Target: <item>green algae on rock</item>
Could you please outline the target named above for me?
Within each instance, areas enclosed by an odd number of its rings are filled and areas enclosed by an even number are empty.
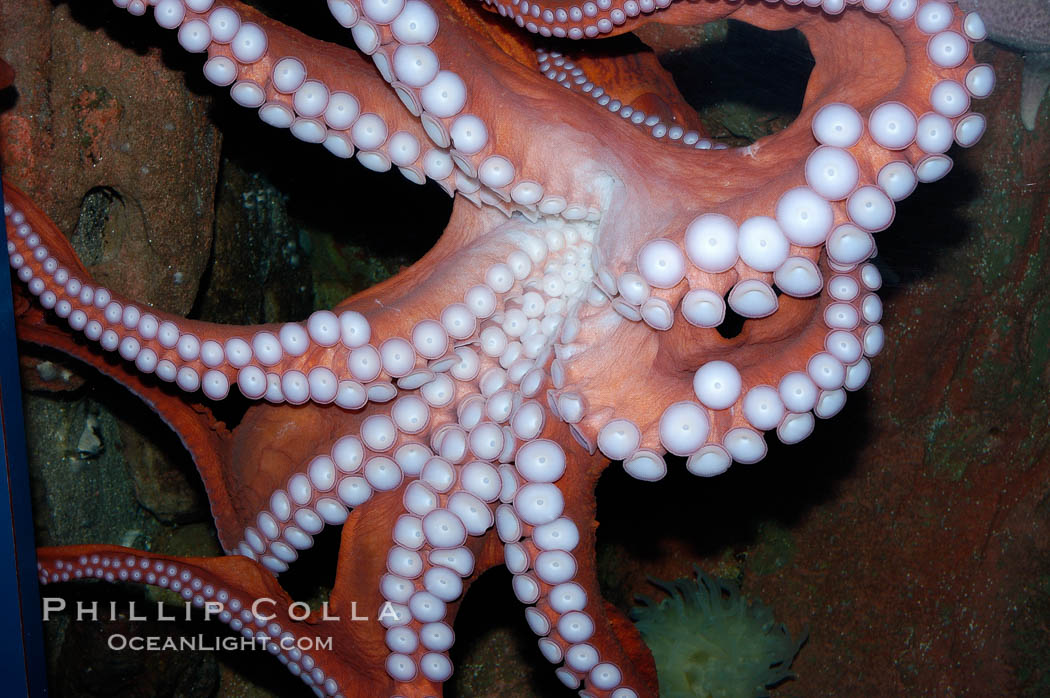
[[[795,675],[789,671],[791,663],[809,634],[804,631],[796,642],[783,624],[776,624],[771,610],[757,601],[749,602],[741,595],[738,585],[728,580],[716,579],[695,568],[696,580],[684,578],[669,582],[653,579],[649,580],[665,591],[668,596],[657,603],[647,597],[638,597],[646,605],[633,608],[630,614],[652,653],[657,667],[661,698],[676,698],[692,696],[707,698],[758,698],[769,695],[768,689]]]

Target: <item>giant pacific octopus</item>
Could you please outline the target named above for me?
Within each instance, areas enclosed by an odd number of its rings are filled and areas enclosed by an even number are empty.
[[[227,557],[184,559],[101,545],[40,549],[38,578],[45,584],[90,577],[166,587],[246,636],[263,639],[273,656],[322,696],[437,695],[451,674],[452,623],[466,588],[486,569],[505,563],[541,651],[564,685],[593,696],[657,695],[652,659],[629,622],[600,596],[595,572],[595,482],[612,460],[641,481],[664,477],[666,452],[684,457],[688,471],[706,477],[765,457],[767,437],[798,443],[864,385],[883,342],[875,237],[893,222],[896,202],[951,170],[950,147],[976,144],[986,123],[970,106],[993,89],[992,69],[973,60],[971,46],[986,36],[980,16],[936,0],[628,1],[551,4],[521,0],[438,4],[425,0],[327,0],[334,21],[348,29],[357,51],[312,39],[233,0],[157,0],[151,11],[187,51],[201,54],[205,77],[273,127],[376,171],[396,170],[413,183],[435,180],[455,201],[451,221],[429,254],[394,277],[300,322],[249,327],[216,325],[166,314],[95,283],[48,216],[10,182],[5,185],[8,254],[26,295],[18,326],[22,340],[58,348],[116,378],[162,415],[195,458]],[[587,40],[630,32],[650,22],[688,26],[728,17],[768,29],[798,28],[816,60],[799,116],[789,127],[744,148],[714,143],[651,53],[592,52]],[[278,580],[326,526],[342,526],[337,572],[327,609],[343,622],[300,617]],[[235,390],[257,402],[231,432],[216,426],[205,406]],[[333,649],[302,652],[295,638],[319,634],[333,637]],[[144,0],[114,0],[135,16],[148,12]],[[277,599],[252,613],[254,599]]]

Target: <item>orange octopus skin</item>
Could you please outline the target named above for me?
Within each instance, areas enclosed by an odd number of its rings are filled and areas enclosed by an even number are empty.
[[[531,626],[563,683],[587,696],[657,696],[655,668],[635,629],[599,595],[595,559],[595,482],[612,457],[640,480],[661,478],[665,451],[689,457],[689,470],[706,476],[765,455],[764,430],[792,443],[839,409],[847,391],[860,389],[882,340],[872,233],[886,229],[909,181],[938,179],[949,169],[948,145],[973,145],[984,124],[968,102],[990,92],[992,77],[971,58],[970,43],[984,38],[979,18],[934,0],[908,12],[907,0],[825,3],[824,9],[780,2],[682,2],[631,17],[631,5],[539,6],[520,23],[534,33],[615,35],[655,22],[688,26],[728,17],[769,29],[796,28],[806,36],[816,63],[795,124],[746,148],[712,148],[691,109],[650,54],[587,56],[587,44],[560,42],[559,50],[582,53],[577,63],[477,5],[331,0],[328,5],[364,53],[316,40],[231,0],[160,0],[153,11],[186,48],[207,55],[205,74],[270,123],[375,170],[397,169],[412,182],[430,177],[456,198],[450,222],[433,249],[402,273],[301,323],[250,327],[217,325],[165,314],[95,284],[54,222],[12,183],[5,183],[8,253],[20,284],[20,339],[59,349],[124,384],[172,427],[198,465],[226,558],[183,559],[103,545],[40,549],[41,583],[93,577],[166,586],[200,605],[222,601],[233,629],[266,637],[277,657],[321,696],[438,696],[451,668],[446,654],[462,594],[483,571],[507,561]],[[278,577],[324,525],[343,525],[330,613],[347,619],[364,608],[375,623],[293,618]],[[203,406],[237,388],[258,402],[232,430],[216,424]],[[731,340],[701,318],[700,291],[749,318]],[[714,213],[732,224],[732,263],[717,269],[703,249]],[[806,169],[821,144],[856,178],[842,195],[822,195],[844,171]],[[308,634],[329,634],[333,648],[298,656],[275,643]],[[245,609],[257,598],[275,599],[275,617],[260,619]],[[147,11],[141,0],[117,0],[135,15]],[[791,192],[804,191],[804,206],[788,208]],[[919,116],[913,138],[894,141]],[[808,406],[786,386],[813,393]],[[657,121],[631,122],[634,110]],[[233,16],[241,29],[223,38]]]

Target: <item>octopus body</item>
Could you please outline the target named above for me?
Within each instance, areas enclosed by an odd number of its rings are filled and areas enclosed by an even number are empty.
[[[625,698],[658,694],[652,660],[633,627],[599,595],[594,562],[594,483],[612,459],[640,481],[666,475],[665,453],[684,456],[690,472],[707,477],[765,457],[767,437],[798,443],[864,385],[884,341],[875,240],[893,221],[896,202],[952,169],[948,149],[976,144],[986,122],[971,106],[994,88],[992,69],[974,62],[971,47],[987,33],[979,16],[938,0],[641,1],[552,4],[517,0],[481,6],[413,0],[327,0],[334,21],[348,30],[358,51],[314,40],[232,0],[114,0],[134,16],[151,12],[187,52],[202,54],[204,76],[267,124],[374,171],[396,170],[414,184],[435,180],[456,201],[446,232],[426,256],[396,277],[299,322],[250,327],[215,325],[161,312],[94,282],[48,216],[13,185],[5,186],[8,259],[34,305],[20,316],[22,339],[60,348],[114,376],[156,409],[180,436],[198,465],[227,557],[185,560],[107,545],[40,549],[38,578],[45,584],[90,577],[164,586],[267,649],[320,696],[437,695],[452,672],[453,619],[465,589],[487,568],[505,563],[543,655],[564,684],[586,695]],[[816,62],[797,121],[746,148],[730,148],[709,139],[670,79],[649,55],[590,55],[585,39],[622,34],[651,22],[694,26],[727,16],[768,29],[798,28],[807,39]],[[291,602],[278,580],[323,529],[342,525],[336,581],[326,611],[336,624]],[[224,400],[233,390],[258,403],[232,431],[209,427],[193,403]],[[304,653],[295,639],[324,631],[332,647]],[[744,321],[731,338],[718,330],[734,315]],[[170,399],[157,386],[177,385],[185,399]]]

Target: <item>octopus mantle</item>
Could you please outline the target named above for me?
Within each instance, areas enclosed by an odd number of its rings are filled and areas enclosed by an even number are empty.
[[[565,685],[587,695],[625,697],[657,694],[652,660],[632,626],[598,594],[594,560],[594,485],[611,458],[641,481],[665,476],[665,452],[683,456],[691,473],[707,477],[765,457],[767,432],[795,444],[864,385],[883,342],[874,237],[892,224],[896,202],[951,170],[950,147],[976,144],[986,121],[969,107],[993,89],[993,71],[971,59],[971,45],[986,35],[979,16],[938,0],[799,0],[779,2],[587,2],[577,6],[516,1],[480,7],[409,0],[327,0],[332,16],[349,31],[359,51],[317,41],[231,0],[157,0],[152,15],[187,51],[204,55],[204,76],[267,123],[376,171],[395,169],[413,183],[432,179],[457,199],[447,230],[431,251],[408,270],[303,322],[251,327],[214,325],[166,314],[94,282],[47,215],[14,186],[5,188],[9,259],[30,299],[19,311],[22,339],[62,349],[121,381],[161,414],[182,439],[198,465],[227,558],[180,559],[104,545],[40,550],[41,583],[93,577],[167,587],[248,637],[255,637],[319,695],[437,695],[450,675],[454,616],[464,590],[483,570],[504,563],[543,653]],[[746,148],[730,148],[706,138],[695,116],[650,53],[592,54],[580,40],[629,32],[649,22],[692,26],[724,17],[805,34],[816,64],[795,124]],[[327,608],[342,624],[299,613],[277,580],[326,526],[342,526],[337,575]],[[233,430],[217,429],[197,403],[224,399],[233,388],[257,403]],[[295,639],[324,632],[334,639],[331,649],[302,652]],[[148,10],[143,0],[114,0],[135,16]],[[733,315],[744,320],[739,333],[719,332]],[[372,620],[351,623],[354,607]]]

